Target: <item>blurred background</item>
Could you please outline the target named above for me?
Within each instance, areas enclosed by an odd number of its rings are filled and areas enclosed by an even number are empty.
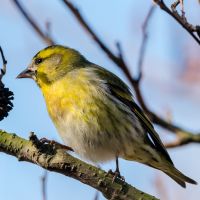
[[[149,107],[158,114],[189,130],[196,132],[200,129],[200,55],[199,46],[186,31],[169,16],[157,7],[148,26],[149,35],[144,63],[144,78],[142,82],[142,92]],[[38,36],[21,14],[11,0],[0,0],[0,43],[8,60],[7,73],[3,81],[15,94],[14,109],[10,112],[9,117],[0,122],[0,128],[17,134],[27,139],[30,131],[34,131],[38,136],[61,141],[47,113],[42,95],[34,82],[30,80],[19,80],[15,78],[29,63],[33,56],[46,45]],[[80,10],[89,23],[107,45],[116,53],[116,41],[120,41],[128,64],[133,75],[137,73],[137,65],[140,47],[142,40],[142,32],[141,28],[152,2],[144,0],[137,1],[127,0],[70,0],[81,9]],[[21,0],[20,1],[45,32],[48,21],[51,26],[50,35],[60,44],[72,47],[78,50],[91,61],[112,71],[129,84],[125,76],[107,57],[82,28],[72,14],[61,1],[57,0],[31,0],[27,1]],[[42,199],[41,178],[45,171],[37,166],[23,162],[19,162],[13,157],[0,153],[0,189],[1,199],[6,200],[18,199],[23,200],[37,200]],[[187,189],[183,189],[164,174],[159,171],[137,163],[120,160],[121,173],[125,177],[126,181],[141,190],[164,200],[172,200],[177,199],[186,200],[198,199],[200,195],[200,186],[188,185]],[[83,199],[94,200],[95,190],[73,179],[54,173],[47,173],[47,200],[53,200],[57,199],[64,200],[69,199],[78,200]],[[169,152],[177,168],[200,183],[199,159],[200,151],[200,144],[191,144],[186,146],[170,149]],[[197,0],[185,0],[186,16],[193,25],[200,24],[200,7]],[[164,141],[172,140],[174,136],[165,130],[156,127]],[[111,162],[100,166],[105,170],[114,169],[115,163]],[[171,6],[172,0],[166,0],[167,4]],[[99,199],[105,199],[100,195]]]

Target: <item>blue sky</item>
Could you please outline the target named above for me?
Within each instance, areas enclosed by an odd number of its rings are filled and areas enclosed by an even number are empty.
[[[157,8],[152,18],[149,28],[149,40],[144,65],[144,80],[142,84],[142,91],[149,106],[160,115],[165,116],[168,109],[172,114],[173,120],[184,127],[195,131],[199,130],[200,109],[199,102],[200,97],[198,88],[182,82],[178,77],[180,71],[184,70],[184,64],[185,46],[196,50],[199,48],[188,34],[168,16]],[[14,107],[8,118],[0,122],[1,129],[16,133],[22,137],[28,138],[29,132],[34,131],[40,137],[46,137],[61,141],[47,113],[44,101],[41,93],[34,82],[30,80],[16,80],[16,75],[26,67],[32,58],[38,51],[46,46],[20,14],[11,1],[1,0],[0,13],[0,44],[3,48],[8,62],[8,70],[4,82],[15,94]],[[85,0],[79,1],[73,1],[79,7],[87,20],[111,49],[116,52],[115,42],[120,41],[124,50],[126,59],[133,73],[137,72],[136,68],[139,49],[141,42],[141,26],[152,1],[112,0]],[[59,0],[47,1],[32,0],[28,1],[22,0],[25,6],[43,29],[45,29],[45,21],[51,21],[52,35],[58,43],[76,48],[90,60],[114,72],[128,83],[124,75],[105,55],[79,25],[72,15]],[[41,177],[44,172],[40,167],[27,163],[19,162],[13,157],[0,153],[0,188],[1,198],[5,200],[19,199],[24,200],[30,200],[41,199]],[[187,190],[182,189],[162,173],[148,167],[135,163],[120,160],[121,173],[125,176],[127,182],[144,191],[159,197],[158,193],[155,187],[155,177],[159,176],[163,180],[170,199],[177,195],[182,199],[194,199],[200,195],[200,186],[188,186]],[[91,188],[80,183],[70,178],[53,173],[48,173],[48,200],[61,199],[71,199],[75,200],[84,199],[93,199],[95,191]],[[200,182],[199,162],[200,145],[188,145],[187,147],[170,150],[170,155],[179,169],[196,180]],[[196,0],[186,2],[187,12],[190,20],[194,23],[198,23],[199,16],[199,7]],[[107,170],[114,167],[114,163],[112,162],[101,166]],[[159,128],[162,138],[166,138],[165,131]]]

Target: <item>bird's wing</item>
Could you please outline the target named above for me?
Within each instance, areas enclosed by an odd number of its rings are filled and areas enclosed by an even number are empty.
[[[171,159],[159,136],[155,130],[152,124],[148,118],[144,113],[140,107],[134,102],[132,95],[128,87],[122,80],[112,73],[102,68],[98,67],[97,72],[97,73],[105,82],[110,92],[113,96],[119,100],[124,104],[129,107],[130,110],[137,116],[143,127],[147,132],[147,138],[150,143],[159,151],[163,154],[168,161],[173,164]]]

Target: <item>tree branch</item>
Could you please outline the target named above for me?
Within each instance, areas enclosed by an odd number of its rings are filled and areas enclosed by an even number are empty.
[[[196,134],[186,133],[182,132],[178,134],[177,133],[177,137],[175,141],[168,143],[165,144],[165,147],[170,148],[178,147],[181,146],[191,143],[200,143],[200,133]]]
[[[43,39],[46,44],[51,45],[55,44],[55,42],[49,35],[44,33],[39,26],[25,9],[18,0],[13,0],[13,2],[24,17],[27,21],[32,27],[39,36]]]
[[[199,26],[197,26],[195,27],[186,20],[185,16],[180,16],[176,10],[175,9],[174,4],[172,4],[172,11],[167,7],[163,0],[153,0],[158,6],[173,18],[190,34],[199,45],[200,45],[200,37],[198,37],[193,33],[197,32],[198,33],[197,27]]]
[[[40,142],[34,134],[31,134],[29,141],[19,137],[15,134],[11,134],[1,130],[0,133],[0,151],[13,156],[17,157],[19,161],[24,161],[32,163],[50,171],[56,172],[61,174],[67,176],[71,177],[100,191],[107,199],[118,200],[158,200],[158,199],[143,192],[142,192],[123,181],[117,178],[113,183],[113,176],[100,169],[97,168],[69,155],[68,153],[61,149],[57,149],[56,147],[49,144],[44,144]]]

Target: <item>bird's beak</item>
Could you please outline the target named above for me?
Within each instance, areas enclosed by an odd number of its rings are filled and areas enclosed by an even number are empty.
[[[34,70],[30,67],[27,68],[20,73],[16,78],[34,78],[35,74],[35,70]]]

